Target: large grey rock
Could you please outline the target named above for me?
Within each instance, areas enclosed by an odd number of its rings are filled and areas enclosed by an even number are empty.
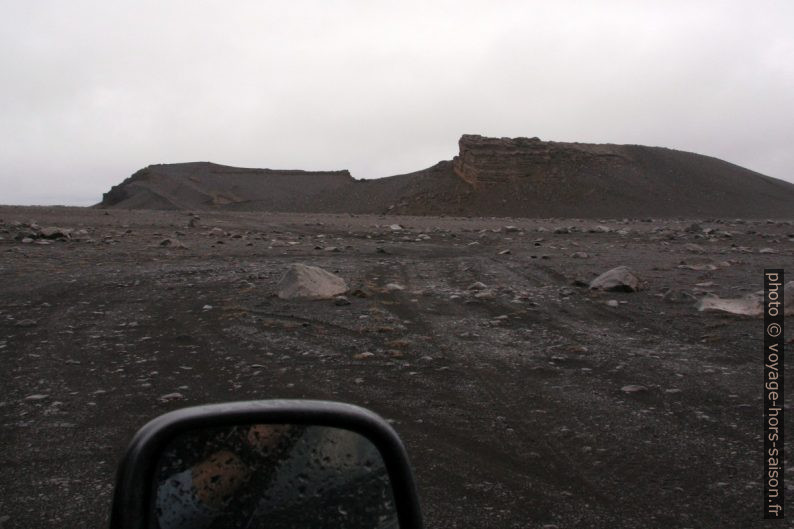
[[[277,286],[277,296],[282,299],[331,299],[346,292],[348,287],[345,281],[340,277],[321,268],[302,264],[293,264],[282,277]]]
[[[590,289],[610,291],[631,292],[639,291],[639,279],[633,271],[626,266],[619,266],[603,273],[590,282]]]

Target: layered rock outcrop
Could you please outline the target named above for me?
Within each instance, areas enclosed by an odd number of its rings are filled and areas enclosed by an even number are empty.
[[[453,158],[453,167],[456,174],[465,181],[473,185],[484,184],[495,184],[535,178],[542,179],[580,168],[585,167],[591,170],[626,163],[625,154],[620,152],[620,146],[611,145],[546,142],[536,137],[494,138],[466,134],[459,139],[459,154]]]

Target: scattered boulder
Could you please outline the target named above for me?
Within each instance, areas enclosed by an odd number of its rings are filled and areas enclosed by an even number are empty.
[[[629,384],[631,385],[626,385],[621,388],[621,391],[627,394],[631,394],[645,392],[649,389],[646,386],[634,384]]]
[[[693,243],[688,243],[684,245],[684,250],[685,250],[692,253],[698,253],[700,254],[705,253],[705,249],[701,246],[697,244]]]
[[[177,239],[167,238],[160,241],[159,246],[164,247],[177,248],[181,248],[183,249],[188,247],[183,243]]]
[[[589,254],[585,252],[581,251],[577,251],[577,252],[572,253],[570,257],[573,258],[584,259],[589,258]]]
[[[341,296],[336,296],[334,299],[334,304],[338,306],[343,306],[350,305],[351,303],[349,299],[345,296],[339,295]]]
[[[633,271],[628,266],[619,266],[603,273],[591,281],[589,285],[589,289],[599,290],[621,292],[635,292],[639,290],[639,279]]]
[[[480,291],[489,288],[483,283],[478,281],[469,285],[468,290]]]
[[[26,230],[17,231],[15,234],[14,239],[18,241],[22,241],[24,239],[29,239],[33,240],[39,236],[38,231],[25,229]]]
[[[486,289],[487,290],[478,291],[475,295],[474,293],[474,298],[481,300],[486,300],[495,299],[496,295],[493,291]]]
[[[164,394],[158,398],[159,402],[166,403],[174,401],[182,400],[186,397],[182,393],[176,392],[172,392],[174,393]]]
[[[713,311],[724,312],[737,315],[750,316],[761,316],[763,313],[763,296],[756,294],[749,294],[741,298],[729,299],[721,298],[715,295],[708,295],[701,299],[697,307],[699,311]]]
[[[677,268],[681,269],[697,271],[712,271],[717,270],[718,267],[716,265],[708,263],[702,263],[700,264],[682,264],[677,266]]]
[[[69,239],[71,235],[71,230],[58,227],[45,227],[40,229],[40,236],[47,239]]]
[[[277,296],[282,299],[332,299],[347,292],[348,288],[344,280],[340,277],[321,268],[298,263],[290,266],[280,280],[277,286]]]
[[[384,286],[386,291],[391,292],[403,291],[406,288],[402,285],[397,283],[389,283]]]
[[[693,303],[697,301],[696,297],[687,291],[675,288],[670,288],[663,292],[661,296],[664,301],[671,303]]]

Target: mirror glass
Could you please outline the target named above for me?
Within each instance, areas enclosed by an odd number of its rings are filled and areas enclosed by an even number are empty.
[[[151,527],[160,529],[285,528],[305,529],[320,528],[397,528],[398,524],[392,490],[386,468],[378,450],[368,439],[357,433],[342,429],[322,426],[260,424],[249,424],[187,432],[174,439],[162,454],[156,468],[156,482],[151,500]]]

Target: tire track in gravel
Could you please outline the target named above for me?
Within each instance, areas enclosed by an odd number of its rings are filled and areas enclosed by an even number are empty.
[[[500,477],[511,476],[516,485],[512,490],[530,490],[538,488],[540,482],[550,484],[560,491],[572,490],[587,491],[584,495],[588,501],[595,500],[603,506],[610,503],[609,498],[599,491],[598,487],[577,470],[575,462],[561,453],[546,439],[537,434],[537,422],[527,419],[527,401],[544,402],[540,394],[527,395],[525,381],[511,380],[511,373],[518,372],[514,364],[492,356],[474,366],[470,364],[470,359],[460,353],[466,345],[448,336],[445,330],[415,308],[413,303],[407,302],[404,293],[396,293],[392,298],[393,303],[387,307],[405,322],[412,334],[432,336],[431,347],[446,354],[453,365],[454,383],[447,380],[435,381],[446,391],[457,394],[453,401],[466,403],[457,405],[467,410],[466,416],[506,417],[515,430],[514,438],[522,439],[521,446],[532,446],[542,457],[533,459],[523,458],[515,452],[497,448],[491,439],[478,439],[453,427],[444,429],[445,439],[463,453],[479,455],[492,472]],[[378,277],[398,275],[408,291],[415,287],[412,280],[417,275],[414,267],[404,262],[397,262],[376,271]],[[514,306],[499,300],[492,300],[477,307],[490,315],[504,314],[505,308],[515,310]],[[460,313],[458,304],[436,298],[434,310],[443,317]],[[507,388],[524,388],[523,393]],[[430,387],[430,391],[440,391],[440,387]],[[483,261],[474,258],[475,265]],[[561,332],[564,326],[558,326]]]

